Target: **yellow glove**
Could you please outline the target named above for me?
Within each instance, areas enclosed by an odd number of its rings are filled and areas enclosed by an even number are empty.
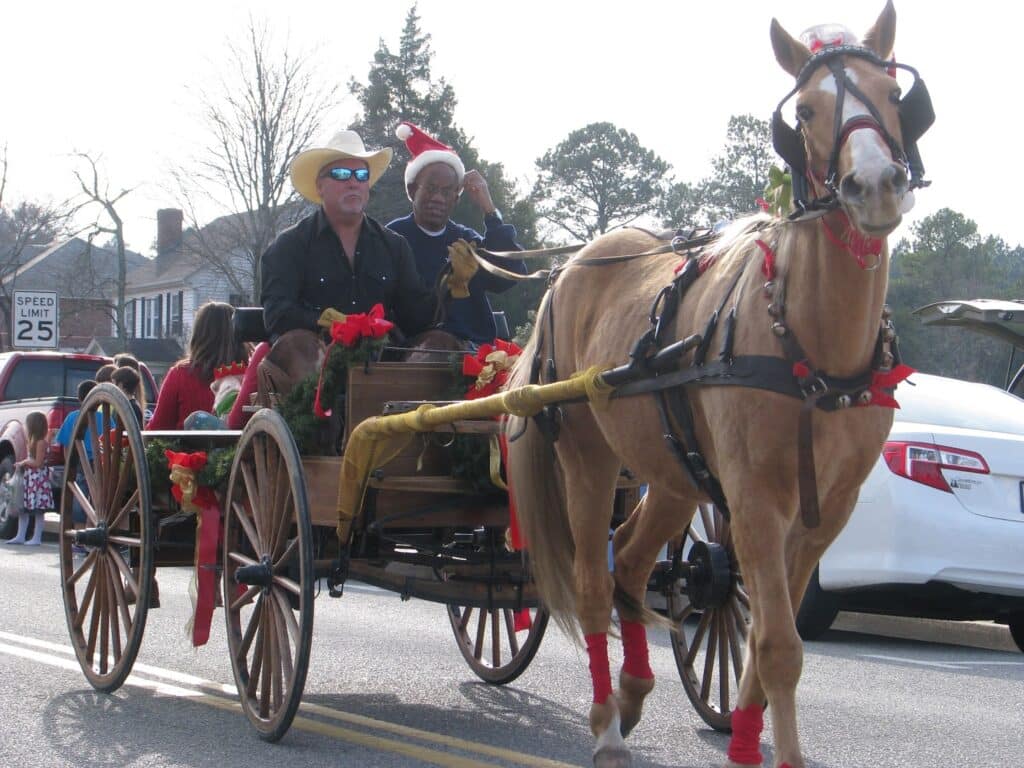
[[[449,256],[452,267],[452,272],[446,279],[447,286],[453,298],[465,298],[469,296],[468,284],[479,268],[474,245],[460,238],[448,247]]]
[[[344,322],[347,316],[334,308],[328,308],[323,310],[317,322],[318,325],[328,330],[330,330],[334,322]]]

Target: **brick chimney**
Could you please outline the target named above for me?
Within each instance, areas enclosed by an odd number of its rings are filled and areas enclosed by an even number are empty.
[[[169,252],[180,245],[182,239],[183,211],[179,209],[158,209],[157,214],[158,233],[157,238],[157,255],[159,256]]]

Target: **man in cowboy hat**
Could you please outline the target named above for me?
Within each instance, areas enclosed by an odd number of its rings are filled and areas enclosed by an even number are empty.
[[[448,260],[448,246],[460,239],[474,243],[492,251],[517,251],[523,248],[517,243],[515,226],[504,223],[491,198],[486,179],[476,170],[466,171],[461,160],[452,148],[436,140],[411,123],[403,121],[396,130],[396,135],[406,143],[412,157],[405,170],[406,191],[413,207],[412,214],[389,223],[388,227],[404,236],[411,246],[420,273],[427,284],[434,284]],[[451,298],[447,303],[441,329],[476,344],[494,341],[496,330],[492,311],[486,292],[502,292],[515,285],[514,281],[496,276],[480,269],[469,282],[469,297]],[[452,221],[450,217],[464,189],[484,215],[485,235]],[[487,259],[506,270],[525,275],[527,268],[522,259]]]
[[[291,183],[302,196],[319,206],[315,211],[279,235],[263,255],[261,266],[261,296],[265,325],[272,339],[294,329],[318,330],[317,321],[324,309],[333,308],[347,314],[366,312],[379,302],[405,335],[415,335],[433,324],[437,300],[420,277],[408,242],[365,214],[370,189],[388,167],[392,154],[391,148],[368,152],[356,132],[345,130],[336,134],[327,144],[300,152],[290,164]]]

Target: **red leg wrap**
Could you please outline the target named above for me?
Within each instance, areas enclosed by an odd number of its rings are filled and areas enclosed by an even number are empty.
[[[603,704],[612,693],[612,689],[607,644],[607,635],[603,633],[585,635],[585,640],[589,661],[589,666],[594,691],[593,698],[594,703]]]
[[[648,644],[644,625],[638,622],[621,620],[621,631],[624,655],[623,671],[637,678],[646,679],[653,679],[654,675],[649,664]]]
[[[757,704],[753,704],[745,709],[734,709],[731,718],[732,735],[727,752],[729,760],[735,763],[743,765],[761,765],[763,758],[759,747],[760,735],[763,729],[763,708]]]

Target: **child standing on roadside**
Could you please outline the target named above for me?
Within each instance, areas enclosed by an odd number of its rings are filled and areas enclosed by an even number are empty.
[[[44,413],[36,411],[28,414],[25,423],[28,440],[28,457],[14,464],[16,468],[24,468],[24,511],[20,517],[17,535],[13,539],[7,540],[7,544],[23,544],[29,546],[38,546],[41,541],[44,525],[45,512],[54,510],[54,502],[49,475],[49,470],[45,463],[48,446],[48,423]],[[29,514],[34,515],[34,527],[32,540],[26,540]]]

